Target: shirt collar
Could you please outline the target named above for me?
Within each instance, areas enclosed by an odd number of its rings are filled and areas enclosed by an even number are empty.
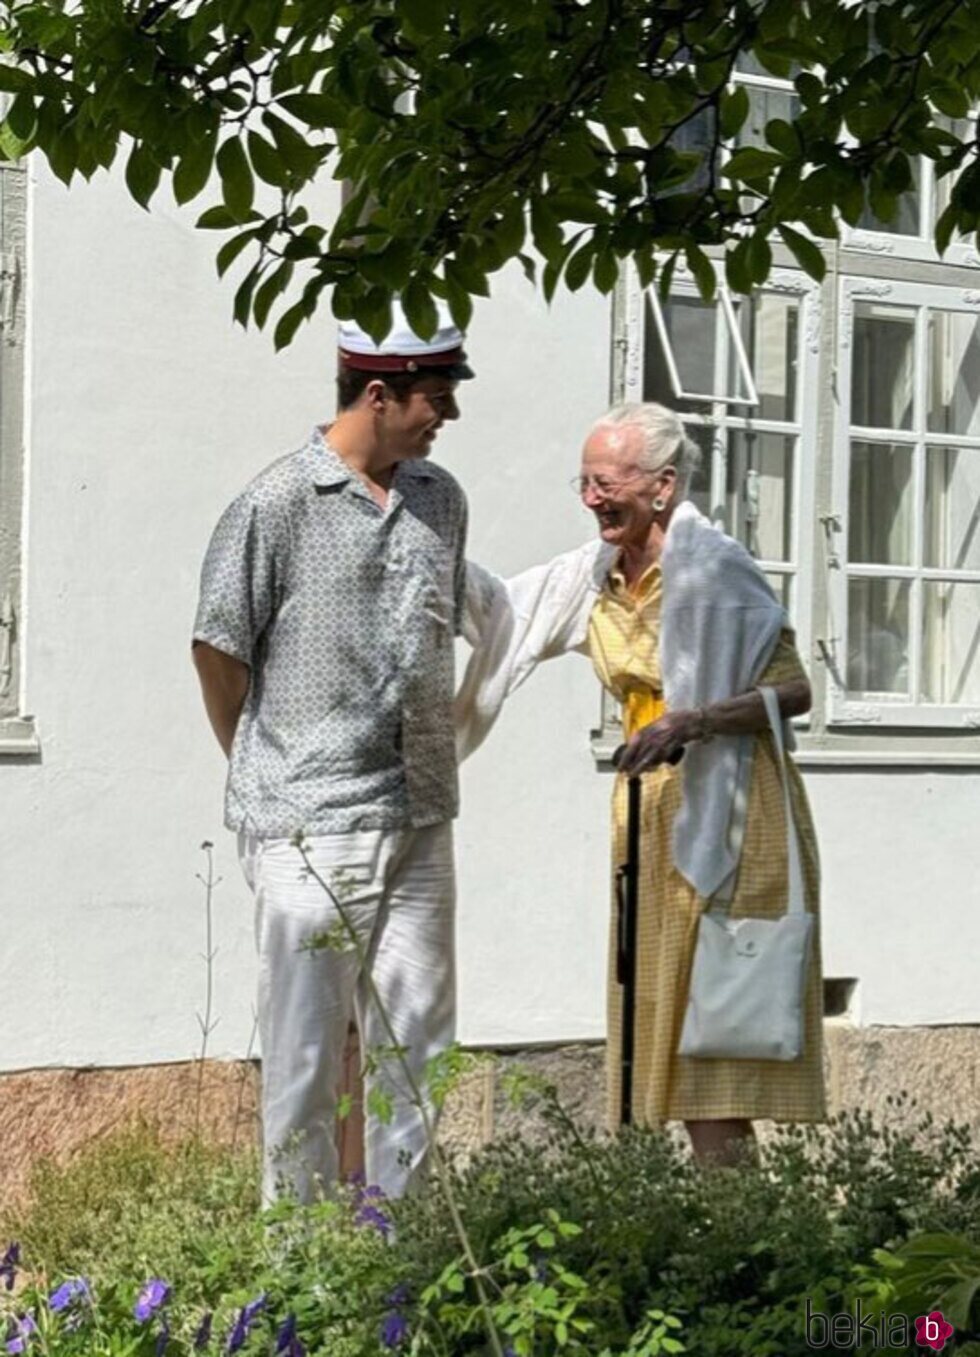
[[[315,427],[310,436],[305,450],[314,485],[327,487],[341,484],[358,479],[351,468],[329,443],[320,427]],[[423,479],[431,479],[435,473],[426,463],[412,460],[398,463],[395,474],[398,479],[408,476]]]

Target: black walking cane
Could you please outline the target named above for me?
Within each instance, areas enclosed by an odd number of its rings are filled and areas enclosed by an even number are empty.
[[[633,1068],[634,1064],[637,950],[641,806],[641,776],[635,773],[628,780],[627,821],[627,849],[626,862],[618,867],[616,873],[617,915],[617,981],[622,987],[621,1087],[620,1126],[632,1124]],[[666,762],[677,765],[684,755],[681,747],[670,754]],[[627,746],[623,745],[615,751],[612,762],[617,767]]]
[[[632,1104],[636,983],[636,959],[639,871],[639,847],[641,780],[637,774],[628,779],[627,828],[627,860],[616,869],[617,915],[617,981],[622,987],[620,1126],[630,1125],[632,1121]]]

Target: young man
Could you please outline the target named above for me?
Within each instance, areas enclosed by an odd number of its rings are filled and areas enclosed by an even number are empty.
[[[307,946],[315,936],[338,935],[339,914],[290,839],[301,831],[314,871],[335,887],[366,951],[368,971],[417,1081],[424,1082],[424,1064],[453,1041],[455,1000],[453,820],[458,800],[453,724],[454,640],[462,617],[465,571],[466,502],[454,478],[426,460],[442,423],[457,419],[456,383],[472,376],[462,348],[463,337],[446,319],[431,341],[418,339],[398,313],[396,326],[380,346],[353,324],[340,327],[339,416],[298,451],[272,464],[227,508],[214,533],[204,563],[193,653],[210,722],[229,760],[225,823],[238,832],[242,867],[255,895],[259,969],[258,1014],[263,1066],[264,1194],[269,1201],[283,1188],[307,1202],[336,1179],[335,1116],[345,1040],[352,1011],[357,1017],[363,1052],[392,1045],[354,950]],[[365,1140],[367,1178],[393,1197],[402,1193],[424,1165],[426,1147],[421,1120],[402,1073],[389,1055],[366,1082],[392,1102],[389,1122],[368,1115]]]

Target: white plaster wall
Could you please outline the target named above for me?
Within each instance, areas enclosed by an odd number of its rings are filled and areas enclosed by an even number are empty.
[[[206,727],[187,650],[199,561],[220,510],[258,468],[298,443],[332,408],[334,324],[325,311],[283,356],[230,324],[231,289],[213,274],[214,238],[193,233],[193,215],[160,205],[144,215],[113,179],[67,192],[38,166],[33,196],[26,695],[42,734],[41,762],[0,760],[0,985],[6,1005],[0,1068],[175,1061],[195,1054],[204,981],[201,840],[212,839],[222,883],[215,895],[217,1054],[241,1055],[249,1044],[254,976],[250,906],[220,814],[224,760]],[[574,658],[550,665],[514,698],[489,743],[464,770],[460,826],[460,1037],[469,1042],[506,1044],[598,1037],[603,1033],[609,778],[594,771],[587,742],[599,703],[587,662]],[[978,889],[971,863],[978,773],[842,772],[808,771],[824,858],[826,973],[859,976],[862,1021],[908,1023],[980,1020],[975,973]],[[520,277],[506,276],[476,311],[469,348],[480,379],[462,390],[464,420],[441,434],[437,456],[461,478],[471,497],[471,555],[501,572],[513,571],[586,539],[593,529],[567,488],[583,433],[608,396],[609,306],[592,293],[560,300],[550,312]]]
[[[37,165],[32,198],[29,470],[30,494],[25,628],[26,707],[40,723],[41,761],[1,760],[0,986],[17,1017],[4,1023],[0,1069],[187,1059],[199,1045],[195,1013],[204,997],[202,839],[213,839],[222,883],[215,895],[217,1054],[243,1054],[251,1034],[254,973],[249,902],[220,812],[225,763],[205,724],[187,648],[200,560],[217,514],[257,469],[302,441],[312,424],[331,415],[335,328],[327,310],[278,358],[268,337],[244,334],[230,322],[231,288],[214,276],[215,237],[193,233],[194,210],[168,209],[164,194],[149,216],[130,203],[117,179],[67,191]],[[483,754],[465,778],[469,812],[461,827],[461,1025],[469,1039],[528,1040],[600,1031],[604,869],[601,791],[591,773],[586,737],[596,702],[582,662],[508,712],[493,761]],[[510,279],[475,321],[471,351],[481,377],[465,394],[465,420],[442,437],[439,456],[472,490],[474,554],[505,570],[579,541],[591,531],[563,482],[572,475],[582,428],[605,403],[608,359],[607,311],[596,297],[566,303],[551,315],[525,285]],[[552,938],[565,936],[563,967],[552,965]]]
[[[823,768],[805,771],[820,843],[823,877],[823,934],[825,975],[858,978],[856,1017],[862,1025],[884,1024],[904,1026],[980,1022],[980,884],[977,813],[980,796],[980,768],[846,770]]]

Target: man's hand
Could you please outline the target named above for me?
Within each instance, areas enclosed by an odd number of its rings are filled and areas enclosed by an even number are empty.
[[[232,744],[240,715],[249,687],[251,676],[250,667],[240,660],[214,648],[205,642],[194,641],[192,655],[201,685],[205,708],[212,728],[226,756],[230,756]]]
[[[683,753],[684,745],[700,734],[700,716],[698,712],[682,710],[668,712],[657,721],[643,728],[629,741],[617,763],[618,771],[628,776],[633,776],[666,762],[678,762]]]

